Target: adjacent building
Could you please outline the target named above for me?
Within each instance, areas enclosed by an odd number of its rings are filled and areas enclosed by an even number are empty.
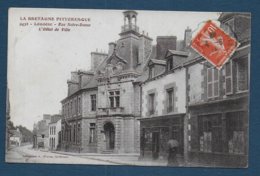
[[[236,13],[222,13],[219,18],[222,28],[228,33],[239,41],[240,45],[229,61],[219,71],[199,55],[191,51],[189,62],[184,63],[187,70],[187,97],[188,105],[187,109],[188,123],[188,131],[187,135],[188,143],[188,157],[189,161],[193,162],[219,166],[242,167],[246,167],[248,162],[248,134],[249,100],[249,92],[250,34],[250,14]]]
[[[35,125],[34,123],[33,136],[33,148],[48,148],[49,146],[49,124],[51,120],[51,115],[47,114],[44,114],[43,117],[43,119],[38,122]]]
[[[63,138],[62,145],[65,150],[106,153],[132,153],[139,152],[139,121],[136,119],[141,117],[140,100],[140,87],[136,81],[138,77],[142,74],[145,65],[151,53],[152,48],[151,44],[152,40],[146,33],[140,33],[137,24],[137,13],[134,11],[124,11],[124,24],[121,29],[120,38],[117,42],[113,42],[109,43],[109,50],[107,54],[98,52],[91,52],[91,62],[92,60],[91,70],[82,72],[81,71],[73,72],[71,80],[68,81],[68,96],[62,102],[63,111],[62,128],[62,134]]]
[[[19,129],[20,128],[17,128],[13,130],[10,130],[11,135],[10,136],[10,145],[15,146],[21,146],[22,140],[22,134]]]
[[[49,124],[49,150],[57,150],[61,149],[61,115],[52,115],[51,118],[51,120]]]
[[[186,75],[187,77],[186,69],[182,66],[188,59],[188,46],[191,40],[191,29],[186,28],[183,41],[177,41],[177,38],[173,36],[162,36],[157,38],[157,43],[154,54],[151,57],[148,62],[146,72],[149,72],[144,80],[140,85],[142,90],[141,96],[142,94],[142,116],[140,119],[141,143],[141,152],[140,157],[143,159],[147,158],[154,159],[167,160],[168,154],[168,146],[167,142],[171,139],[177,140],[179,144],[178,157],[183,160],[184,159],[185,147],[186,144],[184,138],[185,133],[184,128],[186,117]]]

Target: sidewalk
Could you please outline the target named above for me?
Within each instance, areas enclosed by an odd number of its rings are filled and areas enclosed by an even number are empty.
[[[165,166],[167,165],[167,161],[153,160],[139,160],[139,153],[124,153],[114,154],[116,153],[110,154],[92,153],[76,153],[72,152],[56,151],[50,151],[50,152],[64,155],[75,156],[83,158],[86,158],[100,161],[109,162],[116,164],[122,165],[126,165],[145,166]]]

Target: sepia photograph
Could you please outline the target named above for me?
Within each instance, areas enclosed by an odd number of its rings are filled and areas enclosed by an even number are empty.
[[[251,14],[243,12],[203,12],[181,11],[118,10],[32,8],[10,8],[8,12],[8,55],[7,78],[5,163],[33,163],[146,166],[187,167],[248,168],[249,133],[250,60],[251,36]]]

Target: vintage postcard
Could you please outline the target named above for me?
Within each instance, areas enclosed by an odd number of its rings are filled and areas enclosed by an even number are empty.
[[[216,12],[158,11],[126,10],[57,9],[22,8],[9,8],[8,28],[8,81],[6,119],[6,163],[50,163],[116,165],[193,167],[224,167],[243,168],[248,167],[249,129],[249,120],[251,21],[251,13]]]

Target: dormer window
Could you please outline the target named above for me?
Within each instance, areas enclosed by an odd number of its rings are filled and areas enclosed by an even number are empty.
[[[226,21],[222,24],[221,25],[222,28],[225,32],[233,37],[234,37],[234,19],[233,18]]]
[[[173,68],[173,59],[171,57],[168,61],[168,70],[172,70]]]
[[[155,71],[154,66],[150,66],[149,71],[149,77],[152,78],[155,76]]]

